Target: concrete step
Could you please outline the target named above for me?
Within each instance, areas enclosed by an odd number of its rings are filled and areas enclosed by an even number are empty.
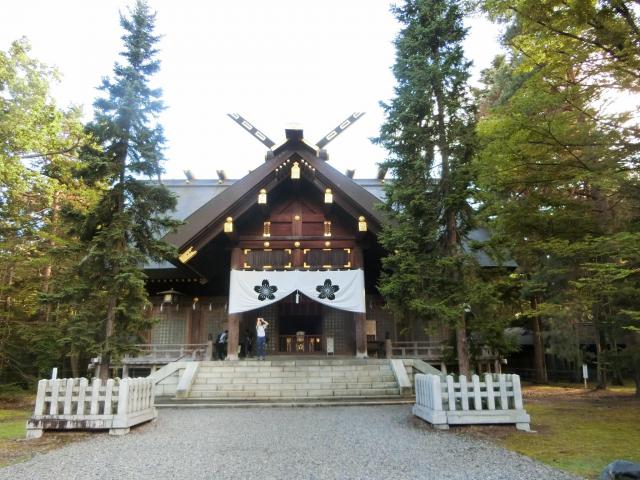
[[[277,372],[281,373],[300,372],[306,372],[310,374],[321,372],[377,372],[381,371],[386,372],[391,371],[390,365],[358,365],[316,366],[246,366],[236,365],[220,366],[200,365],[199,372],[210,374],[235,373],[268,373]]]
[[[277,358],[275,359],[269,359],[261,361],[253,359],[248,360],[222,361],[205,361],[201,362],[201,367],[206,366],[260,366],[275,366],[279,367],[286,366],[340,366],[363,365],[389,365],[389,359],[358,359],[354,358],[348,359],[335,359],[331,358],[325,359],[287,359]]]
[[[274,383],[245,384],[237,383],[212,385],[214,384],[196,385],[192,385],[191,392],[222,391],[247,391],[270,390],[335,390],[339,389],[346,390],[350,389],[387,388],[398,388],[397,382],[379,382],[361,383],[357,382],[355,383]]]
[[[299,372],[294,372],[284,375],[278,373],[274,374],[261,373],[257,374],[246,374],[233,372],[228,374],[204,374],[198,372],[194,384],[213,384],[236,383],[302,383],[306,382],[315,383],[346,382],[394,381],[395,377],[391,372],[376,374],[354,372],[353,374],[319,375],[309,375]]]
[[[340,398],[353,399],[378,396],[394,398],[400,396],[400,391],[387,359],[284,359],[280,358],[265,361],[249,360],[214,362],[201,362],[189,394],[189,400],[204,401],[208,399],[229,401],[240,400],[285,401],[282,399],[331,399]]]
[[[268,390],[246,391],[214,391],[196,392],[192,391],[189,397],[191,399],[215,399],[219,398],[228,399],[270,399],[275,398],[279,399],[294,398],[352,398],[378,396],[383,396],[400,397],[398,388],[360,389],[342,389],[334,390],[330,389],[310,390]]]
[[[304,407],[327,406],[359,406],[392,405],[402,404],[411,405],[416,400],[412,397],[393,395],[379,396],[339,397],[315,398],[255,398],[251,399],[243,398],[187,399],[176,399],[165,397],[157,398],[156,408],[255,408],[278,407]]]

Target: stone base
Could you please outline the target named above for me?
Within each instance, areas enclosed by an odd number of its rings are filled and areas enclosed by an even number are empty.
[[[41,438],[43,435],[43,429],[30,429],[28,428],[26,432],[26,439],[31,440],[29,439],[34,439]]]

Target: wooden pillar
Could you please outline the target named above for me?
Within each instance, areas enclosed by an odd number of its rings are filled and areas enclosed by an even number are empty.
[[[356,358],[368,358],[367,347],[366,324],[366,313],[354,313],[356,349]],[[363,268],[363,258],[361,248],[357,245],[353,251],[353,264],[354,268]]]
[[[193,325],[193,316],[194,312],[192,311],[191,306],[184,305],[184,308],[188,308],[186,316],[186,336],[185,334],[186,342],[184,343],[190,344],[194,344]]]
[[[240,321],[243,315],[239,313],[228,314],[228,328],[227,353],[226,360],[238,360],[239,330]],[[241,251],[239,247],[233,247],[231,254],[231,269],[237,269],[241,267]]]

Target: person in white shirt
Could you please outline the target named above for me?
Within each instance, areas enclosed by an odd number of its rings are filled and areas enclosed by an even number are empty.
[[[258,360],[265,360],[266,333],[265,330],[269,324],[262,317],[258,317],[256,322],[257,350],[257,354]]]

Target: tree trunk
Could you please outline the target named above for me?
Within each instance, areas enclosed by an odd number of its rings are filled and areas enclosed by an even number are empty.
[[[59,197],[60,193],[61,192],[55,191],[53,195],[51,219],[50,222],[51,230],[51,234],[54,239],[57,234],[58,214],[60,207]],[[49,257],[50,261],[45,267],[43,271],[43,277],[42,292],[45,294],[49,293],[52,274],[52,266],[51,257]],[[41,318],[44,322],[48,322],[51,314],[51,305],[47,301],[41,311]],[[50,239],[47,244],[51,250],[55,245],[54,240]]]
[[[445,102],[443,96],[443,90],[441,86],[437,84],[433,86],[436,99],[437,111],[438,147],[440,152],[442,169],[441,174],[441,180],[442,200],[447,201],[451,191],[451,172],[449,162],[449,148],[445,122]],[[470,363],[465,314],[462,311],[462,316],[456,328],[456,342],[459,371],[460,375],[470,376]],[[454,207],[448,206],[444,213],[445,227],[445,236],[446,254],[449,256],[455,256],[458,252],[458,243],[456,223],[457,212]],[[461,272],[455,272],[456,276]],[[454,281],[459,281],[459,279],[454,279]]]
[[[112,296],[108,298],[107,317],[105,327],[105,342],[103,352],[101,356],[99,378],[105,381],[109,378],[110,374],[111,346],[111,338],[113,334],[115,321],[117,298]]]
[[[70,358],[70,364],[72,372],[72,377],[75,378],[79,378],[79,354],[77,353],[71,353]]]
[[[463,313],[459,323],[456,328],[456,341],[458,361],[459,373],[460,375],[464,375],[469,379],[470,373],[470,369],[469,350],[466,326],[465,314]]]
[[[597,378],[597,388],[606,390],[608,382],[606,366],[604,364],[604,348],[605,344],[604,333],[600,328],[596,326],[596,346]]]
[[[544,384],[548,383],[548,379],[545,362],[545,358],[544,343],[542,339],[540,318],[537,316],[531,317],[531,325],[534,354],[534,383]],[[531,299],[531,305],[532,309],[536,310],[538,301],[535,297]]]

